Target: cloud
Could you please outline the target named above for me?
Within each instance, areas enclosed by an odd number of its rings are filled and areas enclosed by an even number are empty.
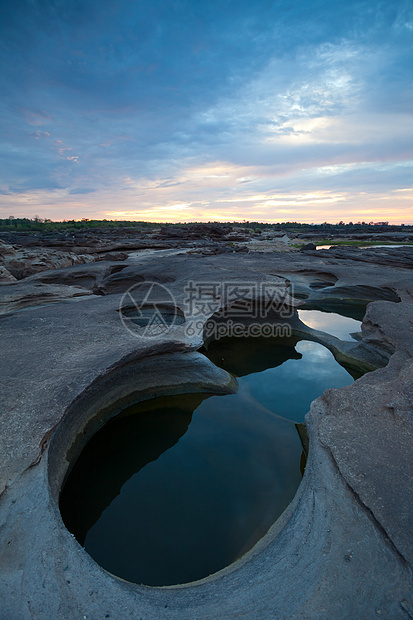
[[[48,124],[52,121],[52,117],[46,112],[41,110],[28,109],[23,107],[21,110],[27,124],[33,126],[38,126]],[[42,135],[40,131],[33,135]]]
[[[40,131],[36,131],[29,134],[30,135],[34,137],[37,140],[41,138],[45,138],[50,137],[50,133],[45,131],[44,132]]]
[[[69,191],[69,195],[73,195],[88,194],[95,192],[96,190],[92,188],[74,188]]]
[[[350,216],[355,195],[362,210],[378,189],[386,196],[409,186],[413,156],[411,25],[413,18],[409,5],[353,0],[339,4],[313,0],[309,3],[237,0],[165,1],[102,3],[94,0],[65,4],[44,0],[19,0],[5,5],[0,32],[1,45],[0,76],[5,94],[0,119],[4,132],[0,170],[2,191],[31,195],[36,202],[41,189],[45,207],[54,201],[56,216],[66,217],[64,209],[86,208],[99,214],[100,204],[128,204],[129,200],[145,198],[145,212],[176,204],[189,204],[195,217],[221,216],[217,209],[223,200],[240,197],[239,188],[253,186],[254,193],[272,198],[275,189],[285,193],[343,192],[342,217]],[[78,207],[65,199],[82,193],[85,198]],[[270,216],[263,202],[257,209]],[[406,218],[406,211],[400,207],[400,217]]]

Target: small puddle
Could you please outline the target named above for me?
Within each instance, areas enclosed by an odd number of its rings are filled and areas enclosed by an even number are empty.
[[[129,581],[154,586],[188,583],[210,575],[229,565],[251,548],[262,538],[292,500],[301,481],[300,462],[302,448],[294,422],[302,422],[311,402],[328,388],[348,385],[354,380],[326,348],[319,344],[294,338],[226,338],[211,343],[205,353],[213,363],[236,375],[239,385],[239,393],[230,395],[188,394],[160,397],[130,407],[111,420],[92,437],[74,465],[61,493],[60,509],[65,524],[92,557],[106,570]]]
[[[320,311],[319,315],[313,315],[318,317],[317,323],[319,331],[324,331],[333,335],[337,333],[346,333],[348,325],[349,333],[360,331],[362,321],[365,315],[367,303],[366,301],[354,299],[350,301],[324,299],[319,301],[305,301],[298,311],[300,317],[307,317],[311,320],[311,315],[300,314],[303,312],[312,311]],[[357,323],[346,323],[342,321],[347,318],[352,319]],[[344,330],[340,329],[342,325],[346,326]],[[309,326],[313,326],[308,323]],[[302,318],[301,320],[306,321]]]
[[[299,317],[303,323],[314,329],[326,332],[344,341],[352,341],[355,339],[350,334],[360,332],[361,326],[361,321],[345,316],[341,316],[332,312],[330,313],[319,310],[303,310],[299,309],[298,312]]]
[[[413,247],[413,244],[403,243],[405,244],[385,244],[381,245],[377,244],[363,245],[360,241],[360,245],[346,244],[321,245],[317,245],[316,248],[317,250],[322,249],[329,249],[335,247],[356,247],[360,249],[381,248],[392,248],[409,247]]]

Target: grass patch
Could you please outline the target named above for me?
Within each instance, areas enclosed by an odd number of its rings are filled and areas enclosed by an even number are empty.
[[[412,242],[373,241],[349,240],[337,240],[321,239],[319,240],[314,240],[313,242],[316,246],[320,245],[343,246],[374,246],[381,245],[379,246],[394,245],[404,245],[409,246],[413,245]],[[299,246],[293,246],[296,247],[301,247]]]

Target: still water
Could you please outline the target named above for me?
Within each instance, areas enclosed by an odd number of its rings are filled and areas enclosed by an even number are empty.
[[[360,332],[361,326],[361,321],[345,316],[341,316],[334,313],[330,313],[317,310],[298,310],[299,317],[305,324],[314,329],[326,332],[344,341],[351,341],[355,338],[350,334]]]
[[[368,245],[360,245],[354,246],[351,244],[348,245],[346,244],[320,245],[316,245],[316,249],[329,249],[333,247],[357,247],[361,249],[378,248],[392,248],[409,247],[413,247],[413,245],[408,243],[402,244],[392,244],[380,245],[376,244]]]
[[[297,339],[229,338],[212,343],[205,354],[216,364],[237,376],[239,392],[231,395],[187,394],[157,398],[130,407],[109,422],[92,437],[75,464],[61,493],[60,508],[65,524],[92,557],[108,571],[129,581],[149,585],[169,585],[194,581],[224,568],[240,557],[262,537],[291,501],[301,480],[300,466],[301,444],[294,424],[303,420],[312,400],[329,387],[340,387],[351,383],[353,379],[335,360],[327,349],[316,343]]]

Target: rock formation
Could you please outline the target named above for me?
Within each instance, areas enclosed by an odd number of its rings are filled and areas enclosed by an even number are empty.
[[[212,228],[197,228],[198,240],[177,238],[156,250],[136,251],[137,241],[105,239],[91,251],[91,246],[76,238],[55,252],[104,256],[107,252],[129,252],[127,260],[99,260],[39,271],[31,264],[31,277],[24,277],[24,266],[14,279],[1,282],[2,409],[0,416],[0,616],[9,620],[36,618],[129,618],[193,620],[247,618],[413,618],[411,574],[413,562],[413,483],[411,454],[413,443],[413,249],[376,250],[347,249],[297,252],[226,252],[230,240],[214,238]],[[76,438],[87,439],[104,419],[136,400],[179,391],[227,393],[234,389],[232,377],[197,351],[203,344],[202,329],[188,334],[184,292],[190,280],[205,282],[276,282],[285,284],[292,308],[331,308],[338,304],[364,316],[359,340],[351,343],[308,327],[295,316],[290,323],[295,333],[326,345],[340,362],[370,371],[346,388],[328,390],[313,402],[306,419],[310,445],[304,478],[292,503],[267,534],[249,553],[222,571],[197,583],[167,588],[154,588],[126,583],[100,568],[65,529],[57,505],[60,489],[69,466],[70,450]],[[165,332],[146,339],[126,329],[118,311],[123,293],[133,285],[147,282],[162,284],[171,295],[182,319]],[[21,252],[9,238],[0,250],[9,267]],[[219,247],[225,251],[203,256],[209,248]],[[41,245],[24,252],[44,252]],[[59,265],[57,258],[50,257],[50,267]],[[214,310],[201,317],[205,323]]]

